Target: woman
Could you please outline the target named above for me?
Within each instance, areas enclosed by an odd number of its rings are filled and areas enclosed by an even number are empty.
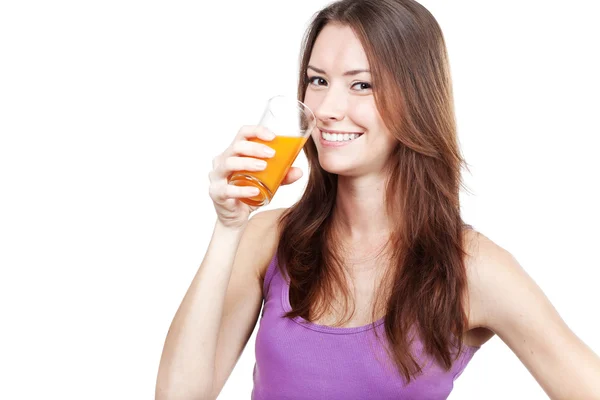
[[[314,111],[318,123],[304,149],[311,167],[308,185],[300,201],[289,209],[261,212],[248,219],[253,209],[238,199],[255,195],[251,189],[227,185],[227,177],[235,170],[261,170],[256,160],[268,158],[267,147],[247,140],[254,137],[269,141],[269,133],[259,127],[243,127],[229,148],[214,160],[210,191],[218,217],[207,253],[174,319],[165,344],[157,382],[157,399],[217,398],[257,322],[263,301],[264,307],[257,339],[253,399],[443,399],[449,395],[454,380],[460,375],[476,351],[495,334],[499,336],[520,359],[552,399],[600,399],[600,360],[566,325],[540,289],[508,252],[462,222],[459,204],[460,172],[464,163],[458,147],[446,50],[441,30],[432,15],[414,0],[341,0],[325,8],[314,19],[307,32],[301,64],[298,97]],[[290,184],[301,178],[301,171],[292,167],[283,184]]]

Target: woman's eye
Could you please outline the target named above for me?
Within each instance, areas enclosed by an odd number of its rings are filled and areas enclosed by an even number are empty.
[[[323,78],[315,76],[316,77],[309,77],[309,83],[313,85],[319,86],[323,86],[327,84],[327,83]]]
[[[308,78],[309,84],[319,87],[323,86],[327,86],[327,82],[325,79],[318,76],[313,76]],[[352,85],[352,86],[355,90],[360,91],[365,91],[367,90],[372,89],[372,85],[366,82],[357,82]]]
[[[372,88],[372,87],[369,83],[363,82],[358,82],[354,84],[353,87],[356,87],[361,91],[367,90]]]

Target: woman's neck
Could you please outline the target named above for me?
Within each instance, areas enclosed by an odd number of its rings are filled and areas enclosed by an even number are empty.
[[[349,241],[355,243],[375,241],[383,237],[388,237],[393,228],[385,204],[385,179],[364,177],[359,179],[339,176],[338,181],[336,203],[333,217],[335,222],[337,232]]]

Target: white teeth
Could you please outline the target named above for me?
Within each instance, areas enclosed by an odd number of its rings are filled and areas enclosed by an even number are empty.
[[[355,139],[359,137],[361,135],[352,133],[353,134],[334,134],[325,132],[321,132],[322,138],[327,141],[334,142],[350,141]]]

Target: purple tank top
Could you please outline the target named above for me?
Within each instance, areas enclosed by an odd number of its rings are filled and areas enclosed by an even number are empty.
[[[293,319],[281,317],[284,313],[291,310],[289,299],[289,285],[277,268],[275,256],[267,269],[263,286],[264,304],[255,346],[256,362],[253,375],[254,383],[252,400],[326,399],[331,400],[400,399],[439,400],[447,398],[453,387],[453,383],[463,371],[479,347],[463,346],[464,352],[453,365],[450,371],[445,371],[423,354],[421,342],[415,340],[412,346],[413,353],[421,364],[427,359],[423,373],[406,385],[394,367],[379,340],[384,340],[383,318],[375,323],[380,339],[376,339],[372,324],[360,327],[345,328],[324,326],[308,322],[300,317]]]

